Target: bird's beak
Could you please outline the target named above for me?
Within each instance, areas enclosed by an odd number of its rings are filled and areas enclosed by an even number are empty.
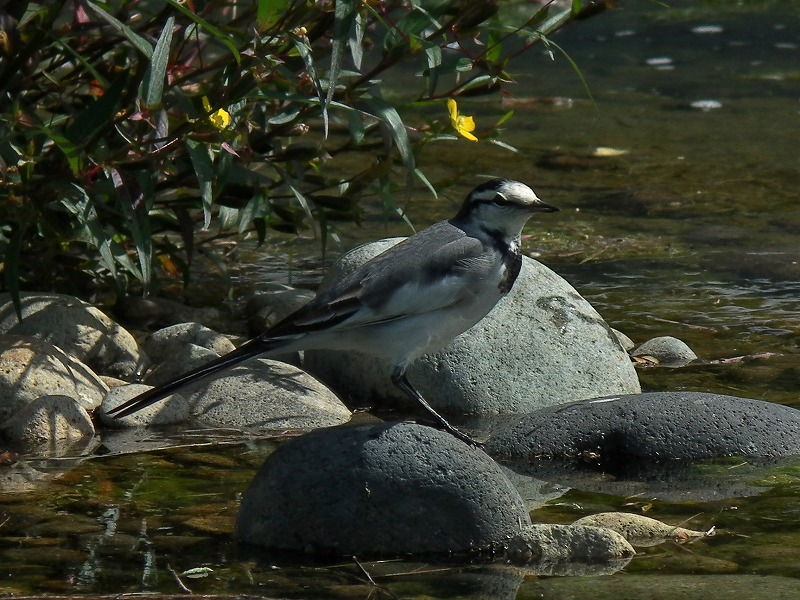
[[[530,205],[529,208],[532,212],[557,212],[560,210],[559,208],[540,201],[540,202]]]

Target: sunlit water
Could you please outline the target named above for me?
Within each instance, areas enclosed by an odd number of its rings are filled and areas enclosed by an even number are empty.
[[[481,123],[493,123],[512,106],[517,114],[507,123],[504,139],[521,150],[517,155],[489,144],[442,143],[421,155],[421,167],[432,181],[459,176],[462,183],[435,200],[423,194],[408,209],[418,228],[452,213],[479,173],[523,179],[563,212],[542,217],[530,227],[527,249],[567,278],[612,324],[639,342],[660,334],[685,339],[704,360],[772,352],[777,356],[739,364],[639,371],[645,389],[714,391],[800,406],[800,216],[798,184],[800,161],[800,6],[797,2],[773,3],[765,10],[732,9],[722,15],[709,8],[665,8],[654,2],[620,4],[621,8],[572,27],[556,38],[585,73],[594,100],[590,100],[564,58],[530,57],[530,68],[517,64],[518,80],[502,106],[497,97],[464,101],[460,108]],[[731,485],[721,497],[688,492],[684,497],[661,495],[643,482],[616,481],[610,475],[590,474],[566,495],[533,513],[535,521],[565,522],[603,510],[637,510],[670,523],[702,530],[717,526],[719,534],[686,547],[667,544],[641,550],[621,575],[591,580],[581,593],[581,579],[555,580],[428,565],[366,565],[383,589],[373,590],[355,564],[298,568],[248,554],[231,541],[239,497],[273,444],[266,441],[65,463],[33,461],[31,465],[59,478],[22,494],[0,494],[0,593],[54,593],[179,592],[171,572],[206,566],[214,571],[202,579],[181,578],[194,592],[259,594],[286,597],[366,597],[387,591],[397,597],[487,597],[486,581],[503,580],[509,596],[538,597],[619,597],[618,584],[657,588],[665,595],[684,584],[683,575],[780,575],[779,583],[800,591],[800,531],[797,526],[800,473],[796,462],[766,467],[724,463],[699,470]],[[313,286],[323,269],[315,241],[277,247],[258,258],[258,269],[242,267],[232,278],[238,290],[255,291],[270,280]],[[341,229],[333,254],[376,235],[407,235],[405,224],[377,212],[368,214],[365,229]],[[749,579],[711,585],[727,598],[750,589]]]

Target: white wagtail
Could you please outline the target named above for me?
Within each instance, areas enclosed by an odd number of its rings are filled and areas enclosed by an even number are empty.
[[[437,223],[383,252],[321,292],[310,302],[262,334],[250,340],[234,351],[130,400],[110,411],[109,415],[126,416],[154,403],[188,384],[253,357],[313,349],[355,350],[376,356],[390,365],[392,382],[425,409],[442,429],[473,445],[470,438],[453,427],[433,409],[407,379],[406,370],[421,355],[436,352],[481,320],[511,288],[521,269],[520,235],[523,227],[534,212],[552,212],[558,209],[541,201],[529,186],[513,180],[493,179],[470,191],[455,218]]]

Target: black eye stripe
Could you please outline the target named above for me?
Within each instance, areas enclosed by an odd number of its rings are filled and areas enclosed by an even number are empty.
[[[506,206],[515,204],[500,194],[496,194],[493,198],[486,198],[478,200],[475,204],[493,204],[501,206]]]

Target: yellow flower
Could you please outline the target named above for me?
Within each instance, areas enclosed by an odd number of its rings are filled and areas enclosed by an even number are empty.
[[[225,109],[221,108],[213,112],[208,98],[204,96],[202,100],[203,107],[207,114],[209,112],[208,118],[211,124],[219,130],[225,130],[231,123],[231,118],[229,113]]]
[[[473,117],[460,115],[459,116],[457,102],[453,99],[448,99],[447,104],[452,127],[462,136],[470,141],[477,142],[478,140],[471,132],[475,130],[476,126]]]

